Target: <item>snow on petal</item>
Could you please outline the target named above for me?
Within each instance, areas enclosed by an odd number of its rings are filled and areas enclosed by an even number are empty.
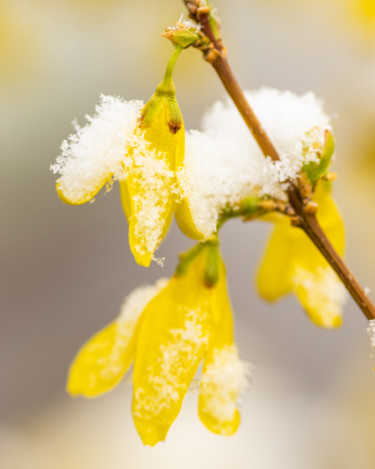
[[[138,116],[143,104],[140,100],[126,101],[117,97],[101,95],[100,104],[96,106],[94,116],[86,115],[87,124],[82,128],[75,124],[76,133],[71,135],[62,143],[60,155],[51,167],[52,172],[60,175],[57,188],[59,194],[63,201],[72,204],[79,204],[84,203],[93,198],[96,194],[106,183],[110,183],[113,177],[119,179],[123,178],[123,165],[127,148],[133,140]]]

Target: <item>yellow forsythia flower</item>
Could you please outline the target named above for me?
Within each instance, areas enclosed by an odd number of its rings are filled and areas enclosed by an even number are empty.
[[[273,301],[288,293],[294,291],[303,307],[313,322],[319,326],[327,328],[332,328],[340,326],[342,321],[341,312],[343,302],[345,298],[345,289],[332,269],[320,253],[302,230],[290,225],[290,220],[286,217],[281,217],[277,222],[272,234],[263,260],[259,269],[257,281],[259,292],[265,299]],[[317,218],[337,252],[342,256],[344,251],[344,226],[340,214],[331,197],[326,183],[319,181],[313,200],[319,204]]]
[[[87,116],[89,123],[84,127],[76,126],[76,133],[62,143],[62,153],[51,168],[53,172],[60,174],[56,187],[59,196],[67,204],[78,205],[90,201],[106,184],[109,189],[114,180],[119,180],[123,207],[129,223],[129,241],[131,250],[136,260],[140,265],[149,266],[156,250],[168,230],[173,215],[177,190],[175,174],[176,164],[181,165],[184,159],[185,143],[183,120],[175,95],[175,88],[172,78],[173,69],[181,48],[176,47],[168,65],[164,78],[149,101],[143,107],[140,101],[126,101],[108,96],[103,96],[94,116]]]
[[[180,411],[183,399],[202,359],[204,363],[202,377],[200,381],[199,416],[206,427],[216,433],[231,435],[237,430],[239,423],[238,398],[246,382],[246,367],[239,359],[233,336],[232,315],[227,291],[224,266],[219,256],[218,248],[209,243],[198,247],[184,262],[184,269],[178,269],[169,282],[161,281],[155,286],[136,290],[125,303],[119,318],[96,335],[83,346],[71,367],[67,389],[72,394],[93,397],[107,391],[117,384],[134,360],[133,384],[134,388],[132,409],[135,425],[144,443],[152,446],[166,438],[168,430]],[[211,254],[216,247],[216,258]]]

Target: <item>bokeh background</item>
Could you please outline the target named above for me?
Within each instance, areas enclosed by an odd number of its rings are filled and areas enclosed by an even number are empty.
[[[117,189],[82,207],[67,207],[58,200],[49,166],[58,154],[61,142],[72,130],[71,121],[75,116],[82,124],[85,113],[92,113],[101,93],[148,100],[161,78],[172,47],[159,34],[185,11],[180,0],[0,0],[0,254],[1,258],[0,363],[0,467],[5,469],[148,468],[315,468],[375,468],[375,378],[364,318],[351,299],[345,307],[345,325],[338,331],[323,331],[310,324],[293,297],[269,306],[256,296],[253,279],[270,227],[265,224],[232,222],[222,229],[222,251],[227,264],[231,297],[236,316],[237,337],[242,357],[256,364],[256,370],[242,406],[242,424],[236,436],[228,439],[210,434],[197,419],[195,395],[187,395],[182,412],[173,426],[166,442],[152,449],[143,447],[134,429],[131,416],[131,384],[128,378],[111,393],[93,401],[72,400],[64,390],[67,369],[77,349],[87,338],[117,315],[122,298],[137,286],[173,274],[177,253],[191,245],[174,226],[158,253],[166,257],[165,268],[154,265],[147,270],[136,265],[128,251],[126,222],[123,216]],[[243,88],[275,87],[301,93],[311,90],[323,98],[334,121],[337,146],[335,169],[341,175],[335,184],[335,195],[347,224],[347,261],[364,286],[375,289],[375,184],[375,0],[216,0],[230,62]],[[200,58],[199,52],[190,49],[181,56],[174,73],[178,97],[187,127],[198,128],[202,113],[212,102],[225,94],[212,69]]]

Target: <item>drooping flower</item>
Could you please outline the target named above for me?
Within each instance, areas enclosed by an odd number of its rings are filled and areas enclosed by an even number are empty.
[[[273,231],[258,273],[257,282],[259,292],[266,300],[273,301],[293,291],[312,321],[319,326],[327,328],[332,328],[340,326],[342,321],[341,312],[346,296],[344,287],[339,279],[322,255],[316,248],[301,229],[291,226],[290,221],[287,216],[281,216],[276,219],[276,225]],[[342,256],[344,252],[344,226],[339,212],[331,197],[328,183],[320,181],[317,186],[313,199],[318,204],[317,219],[337,252]]]
[[[239,423],[238,398],[245,385],[246,365],[239,360],[238,353],[233,337],[232,315],[227,291],[224,266],[219,254],[216,242],[209,242],[199,246],[188,253],[169,282],[159,281],[156,286],[136,290],[125,302],[119,317],[85,344],[78,354],[71,368],[68,383],[68,391],[74,395],[80,394],[87,397],[93,397],[107,391],[117,384],[134,359],[133,381],[134,385],[132,410],[136,428],[145,444],[153,445],[165,439],[169,428],[179,413],[183,399],[202,359],[204,363],[202,375],[200,380],[199,415],[205,426],[216,433],[231,435],[237,430]]]
[[[110,188],[114,180],[119,180],[123,207],[129,223],[129,241],[132,252],[139,265],[149,266],[155,251],[166,234],[171,223],[176,199],[175,168],[183,164],[185,140],[182,116],[175,95],[175,88],[172,78],[173,68],[181,49],[176,47],[168,65],[164,78],[149,101],[145,105],[140,101],[127,101],[108,96],[103,96],[94,116],[86,116],[88,124],[81,128],[76,125],[76,134],[70,136],[62,145],[62,153],[51,168],[53,172],[60,174],[57,184],[57,192],[64,202],[75,205],[82,204],[92,200],[105,185]]]

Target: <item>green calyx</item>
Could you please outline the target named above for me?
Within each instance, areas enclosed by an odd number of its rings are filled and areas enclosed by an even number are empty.
[[[230,207],[226,208],[222,213],[218,222],[217,229],[218,231],[224,223],[228,220],[232,218],[241,217],[248,219],[262,213],[262,209],[260,205],[260,199],[257,197],[247,197],[240,201],[237,208]]]
[[[219,279],[220,273],[220,260],[219,245],[217,240],[213,241],[207,242],[206,253],[206,257],[204,275],[204,279],[206,287],[210,288],[214,287],[217,283]]]
[[[198,243],[189,250],[187,252],[180,255],[180,261],[176,269],[175,274],[177,276],[181,276],[185,274],[191,266],[194,260],[200,255],[204,256],[203,273],[203,279],[204,285],[208,288],[214,287],[218,282],[220,274],[220,260],[219,243],[217,238],[200,243]]]
[[[201,252],[204,246],[204,243],[198,243],[189,250],[187,252],[180,254],[180,261],[176,268],[175,275],[180,276],[184,275],[187,271],[193,261]]]

